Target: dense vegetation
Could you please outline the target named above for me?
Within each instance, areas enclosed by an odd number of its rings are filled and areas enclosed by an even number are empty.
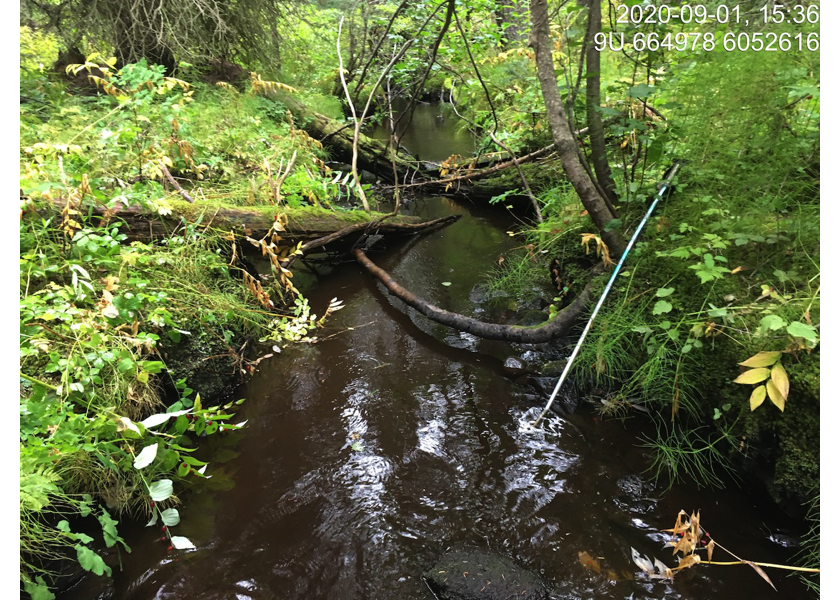
[[[177,531],[180,482],[204,475],[205,464],[191,456],[200,436],[236,430],[235,403],[224,396],[232,382],[252,368],[251,341],[278,343],[301,339],[320,324],[279,263],[297,248],[283,241],[288,223],[308,215],[335,215],[350,222],[365,218],[352,208],[371,195],[390,206],[393,196],[329,168],[330,142],[311,137],[298,105],[354,128],[351,113],[369,120],[411,119],[411,111],[389,112],[393,97],[437,99],[455,106],[482,156],[522,156],[557,141],[535,65],[535,42],[526,3],[469,2],[288,5],[262,0],[232,3],[198,2],[207,18],[185,20],[183,10],[152,24],[137,19],[144,1],[96,3],[92,18],[78,19],[89,2],[23,3],[21,34],[21,286],[21,580],[33,598],[50,598],[52,562],[70,554],[85,569],[101,575],[111,569],[72,524],[97,519],[107,547],[122,544],[116,518],[135,515],[163,527],[171,550],[191,545]],[[551,2],[550,41],[568,130],[590,128],[590,139],[569,151],[589,172],[586,185],[615,212],[599,223],[590,204],[582,211],[580,183],[569,178],[567,154],[557,153],[497,173],[487,187],[504,190],[491,203],[524,196],[534,207],[531,224],[517,232],[524,244],[489,276],[491,285],[523,300],[540,293],[550,301],[546,318],[581,291],[593,262],[592,245],[608,266],[639,223],[666,168],[677,158],[684,164],[673,193],[654,214],[589,337],[573,371],[578,386],[604,415],[653,419],[657,433],[642,440],[652,451],[652,476],[719,487],[750,473],[789,512],[809,512],[817,524],[807,559],[819,563],[819,51],[730,52],[722,44],[732,25],[686,24],[681,31],[709,34],[718,42],[709,50],[661,46],[586,53],[597,30],[663,36],[674,27],[617,25],[615,6],[594,22],[587,2]],[[279,215],[267,238],[250,240],[270,257],[276,276],[270,283],[251,272],[239,255],[248,235],[216,220],[220,209],[247,206]],[[118,218],[127,206],[176,221],[176,228],[155,240],[141,239]],[[469,174],[471,157],[453,157],[441,166],[441,176]],[[773,25],[775,33],[813,33],[819,26],[808,22]],[[761,3],[740,3],[757,13]],[[597,165],[602,144],[608,160]],[[561,278],[549,280],[549,264]]]

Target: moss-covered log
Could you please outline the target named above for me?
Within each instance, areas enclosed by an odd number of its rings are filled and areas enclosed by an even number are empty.
[[[281,208],[273,206],[259,206],[247,207],[218,204],[189,203],[185,201],[169,199],[169,203],[173,209],[171,214],[163,215],[151,213],[138,206],[120,206],[111,210],[94,204],[81,210],[103,219],[120,220],[126,224],[122,231],[132,240],[148,241],[170,236],[177,231],[183,231],[182,217],[189,223],[197,224],[202,229],[228,231],[260,239],[272,228],[279,214],[284,214],[286,219],[284,237],[296,241],[305,241],[320,238],[352,225],[382,218],[384,214],[359,211],[335,211],[313,207],[295,208]],[[381,226],[381,230],[397,229],[399,225],[420,224],[420,217],[400,216],[391,217]],[[64,205],[56,203],[56,208],[61,209]]]

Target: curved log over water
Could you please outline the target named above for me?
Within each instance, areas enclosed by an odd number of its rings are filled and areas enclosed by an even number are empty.
[[[577,320],[581,316],[591,297],[592,280],[590,280],[573,303],[558,313],[556,317],[542,325],[533,327],[493,324],[442,309],[427,302],[401,286],[385,271],[373,263],[360,248],[356,248],[353,252],[356,259],[394,295],[429,319],[460,331],[464,331],[485,339],[522,343],[543,343],[567,334]],[[601,270],[596,267],[595,274]]]
[[[366,234],[371,232],[386,233],[405,233],[412,234],[427,230],[456,221],[461,218],[461,215],[452,215],[428,221],[415,223],[386,223],[384,219],[393,218],[395,215],[388,215],[377,220],[355,224],[335,232],[308,242],[300,247],[300,254],[293,254],[281,263],[281,267],[288,269],[297,258],[323,248],[328,244],[342,239],[356,232],[362,232]]]

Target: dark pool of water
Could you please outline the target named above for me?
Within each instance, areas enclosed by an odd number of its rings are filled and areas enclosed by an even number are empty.
[[[388,296],[356,263],[347,263],[310,277],[309,299],[319,314],[334,296],[347,306],[331,318],[318,343],[291,346],[259,366],[259,371],[239,393],[246,398],[237,419],[249,419],[245,430],[207,440],[209,484],[184,496],[183,520],[176,530],[196,543],[198,550],[169,556],[157,530],[129,526],[122,529],[132,550],[115,576],[117,599],[431,599],[420,577],[451,545],[490,548],[541,574],[553,586],[553,598],[680,598],[684,599],[807,598],[806,590],[793,578],[771,572],[778,594],[747,567],[696,567],[669,583],[644,581],[631,561],[631,547],[674,566],[663,529],[672,527],[679,510],[701,510],[703,524],[722,544],[746,559],[790,563],[794,552],[768,540],[782,521],[739,489],[700,493],[688,485],[664,493],[645,482],[647,458],[638,446],[638,429],[646,426],[646,420],[602,421],[585,406],[565,419],[549,418],[543,430],[532,430],[534,389],[512,380],[502,369],[502,358],[525,353],[529,348],[489,342],[430,323]],[[397,242],[371,257],[409,289],[446,308],[480,316],[481,309],[469,300],[470,292],[513,241],[505,232],[513,224],[505,214],[442,198],[427,198],[414,204],[412,210],[427,217],[462,213],[461,221],[430,234]],[[82,585],[64,598],[90,598]],[[714,558],[726,560],[719,549]]]
[[[458,117],[450,105],[446,103],[418,103],[409,123],[408,113],[396,127],[402,145],[418,156],[420,160],[436,162],[442,161],[452,155],[457,154],[466,157],[472,156],[476,149],[473,135],[464,126],[464,121]],[[388,120],[372,127],[368,133],[374,139],[388,140],[391,130]],[[397,99],[393,104],[395,121],[407,106],[407,101]]]

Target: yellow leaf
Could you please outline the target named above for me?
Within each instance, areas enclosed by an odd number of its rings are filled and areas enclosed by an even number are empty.
[[[742,373],[739,377],[734,380],[734,383],[745,384],[755,384],[763,381],[770,377],[770,370],[766,368],[758,368],[754,369],[751,369]]]
[[[771,401],[781,410],[779,411],[784,411],[785,399],[780,392],[772,380],[767,382],[766,386],[767,388],[767,392],[769,396]]]
[[[771,370],[771,379],[776,388],[780,393],[782,397],[786,400],[789,393],[789,380],[786,371],[779,361]]]
[[[752,368],[761,367],[766,367],[774,364],[778,362],[781,352],[760,352],[741,363],[739,363],[740,365]]]
[[[754,411],[757,407],[761,405],[765,399],[767,394],[765,386],[761,386],[754,389],[751,395],[750,400],[750,405],[751,411]]]
[[[696,564],[700,562],[700,557],[696,554],[689,554],[684,556],[678,565],[673,571],[678,571],[683,569],[692,567]]]

